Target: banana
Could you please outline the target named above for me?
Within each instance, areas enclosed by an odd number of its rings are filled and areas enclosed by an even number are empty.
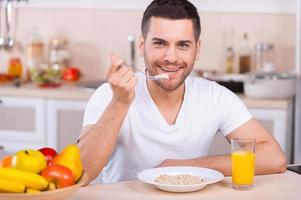
[[[27,171],[14,168],[8,168],[0,167],[0,177],[2,177],[6,179],[14,181],[18,181],[25,185],[28,188],[38,190],[43,190],[47,188],[48,186],[48,181],[43,177],[39,175],[32,172]]]
[[[23,193],[27,190],[26,189],[25,185],[18,181],[13,181],[6,179],[2,177],[0,177],[0,192],[13,193]]]
[[[26,193],[31,194],[36,194],[42,192],[39,190],[31,189],[27,188],[26,191]]]

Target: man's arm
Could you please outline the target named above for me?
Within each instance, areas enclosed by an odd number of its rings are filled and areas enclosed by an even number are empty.
[[[130,106],[134,98],[135,93],[134,89],[137,81],[131,68],[129,67],[119,67],[124,64],[123,60],[113,55],[112,58],[112,65],[108,74],[108,80],[113,92],[113,98],[99,119],[95,124],[84,127],[80,136],[78,143],[81,153],[81,157],[84,169],[89,175],[89,182],[96,178],[103,168],[108,162],[116,144],[120,129]]]
[[[248,121],[238,128],[226,136],[229,142],[233,138],[256,138],[256,149],[255,174],[265,174],[285,172],[286,168],[286,158],[279,145],[268,131],[264,129],[260,123],[253,118]],[[194,166],[205,167],[215,169],[221,172],[225,175],[231,175],[231,155],[218,155],[214,156],[202,157],[193,159],[185,160],[176,160],[168,159],[161,163],[160,166]]]

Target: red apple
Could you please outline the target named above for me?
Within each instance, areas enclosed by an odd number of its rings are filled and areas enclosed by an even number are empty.
[[[52,149],[54,148],[47,147],[45,147],[38,150],[44,155],[44,156],[47,162],[47,166],[49,163],[57,154],[56,150]]]
[[[53,183],[55,184],[55,188],[62,188],[70,186],[74,184],[75,182],[73,175],[73,174],[71,171],[71,170],[64,166],[60,165],[54,165],[50,166],[47,166],[41,173],[41,175],[51,183]]]

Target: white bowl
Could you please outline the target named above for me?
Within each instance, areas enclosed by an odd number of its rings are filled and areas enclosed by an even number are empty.
[[[146,183],[153,185],[159,189],[164,191],[171,192],[191,192],[203,189],[207,185],[215,183],[223,179],[224,175],[220,172],[212,169],[197,167],[178,166],[176,167],[166,167],[154,168],[146,170],[143,171],[138,174],[138,179]],[[165,184],[159,183],[155,181],[156,177],[157,177],[164,174],[171,175],[189,174],[194,176],[198,176],[204,179],[205,181],[199,184],[181,185]]]
[[[244,82],[244,94],[249,97],[254,98],[276,99],[283,99],[291,97],[295,95],[296,89],[296,78],[294,77],[278,78],[273,78],[269,77],[265,78],[264,76],[259,78],[254,77],[246,80]]]

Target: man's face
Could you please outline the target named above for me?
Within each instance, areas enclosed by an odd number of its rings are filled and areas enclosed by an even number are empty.
[[[148,32],[145,38],[141,38],[140,45],[140,52],[144,57],[147,70],[150,75],[156,75],[162,73],[167,73],[169,76],[169,80],[163,79],[155,81],[157,85],[166,90],[173,90],[178,88],[185,80],[192,70],[195,61],[199,53],[200,42],[195,40],[193,29],[193,24],[191,20],[186,19],[174,20],[156,17],[152,17],[150,23]]]

